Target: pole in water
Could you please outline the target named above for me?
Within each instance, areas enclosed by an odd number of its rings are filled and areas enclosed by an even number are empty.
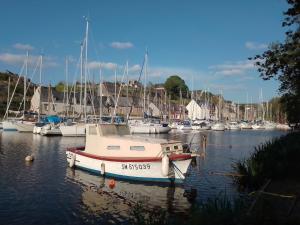
[[[202,149],[203,150],[201,155],[204,159],[206,155],[207,138],[207,136],[203,134],[201,137],[201,141]]]

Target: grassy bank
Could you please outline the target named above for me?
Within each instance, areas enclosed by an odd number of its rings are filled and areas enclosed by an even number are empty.
[[[300,172],[300,132],[294,132],[278,138],[269,141],[256,147],[254,152],[249,159],[248,159],[235,163],[234,168],[238,174],[244,175],[234,178],[240,188],[245,188],[249,190],[256,190],[262,185],[269,179],[275,180],[288,179],[300,179],[299,170]]]

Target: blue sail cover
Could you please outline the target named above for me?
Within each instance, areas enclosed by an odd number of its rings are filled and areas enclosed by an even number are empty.
[[[53,116],[47,116],[42,120],[47,123],[52,123],[56,124],[62,122],[62,118],[59,117],[55,115],[51,115]]]

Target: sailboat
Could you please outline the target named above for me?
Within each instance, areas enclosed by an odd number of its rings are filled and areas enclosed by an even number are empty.
[[[225,131],[226,128],[224,123],[222,121],[221,123],[222,116],[223,104],[221,103],[221,99],[222,93],[220,93],[219,98],[219,102],[218,117],[218,121],[211,126],[211,130],[216,131]]]
[[[2,124],[4,132],[5,131],[16,131],[18,130],[16,124],[16,122],[21,120],[24,118],[24,114],[22,117],[18,118],[8,118],[9,111],[10,105],[14,96],[15,92],[20,80],[21,76],[19,76],[14,88],[14,89],[12,94],[10,98],[10,76],[9,79],[8,84],[8,88],[7,105],[6,110]],[[22,67],[20,74],[24,73],[23,72],[24,67],[26,66],[26,71],[27,69],[27,58],[26,58]],[[24,81],[25,83],[25,78]],[[24,89],[25,91],[25,88]]]
[[[156,119],[146,119],[148,120],[138,121],[131,121],[131,123],[129,123],[130,133],[135,134],[139,133],[140,134],[157,134],[166,133],[170,132],[171,128],[171,127],[168,126],[168,123],[161,123],[160,120]],[[147,67],[148,55],[147,51],[146,51],[143,68],[144,68],[144,99],[143,106],[145,115],[146,113],[146,92],[147,72]]]
[[[15,125],[18,131],[21,132],[33,132],[34,127],[36,122],[36,119],[34,118],[29,114],[29,117],[27,117],[28,115],[26,115],[26,98],[27,90],[28,88],[30,84],[29,83],[27,89],[26,88],[26,79],[28,75],[28,58],[29,56],[27,51],[26,60],[25,68],[24,83],[24,87],[23,106],[23,116],[22,120],[18,121],[16,121]],[[42,62],[43,61],[39,62],[42,63]],[[40,71],[41,73],[41,68]],[[42,66],[41,64],[40,66]],[[34,115],[33,113],[32,115]]]
[[[85,136],[86,134],[86,124],[87,120],[86,113],[87,105],[86,107],[87,98],[86,94],[87,90],[86,91],[87,81],[86,83],[87,75],[87,58],[88,36],[89,22],[87,18],[86,21],[86,31],[84,41],[85,53],[84,74],[85,81],[84,96],[84,105],[83,109],[84,113],[84,122],[77,122],[67,123],[63,125],[60,125],[59,129],[60,129],[62,136],[74,137]],[[80,100],[80,108],[82,109],[81,103],[82,99],[82,87],[83,67],[83,49],[84,51],[83,44],[81,45],[80,58],[80,69],[81,79]]]

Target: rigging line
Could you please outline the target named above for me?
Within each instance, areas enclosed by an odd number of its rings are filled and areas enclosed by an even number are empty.
[[[91,43],[95,45],[93,46],[96,46],[96,44],[93,31],[92,26],[90,26],[90,33],[91,39],[93,43]],[[93,48],[96,54],[96,57],[99,62],[100,62],[100,56],[99,58],[100,53],[99,55],[97,48]]]
[[[88,84],[90,94],[89,98],[90,98],[91,103],[94,115],[95,118],[96,116],[94,104],[94,100],[92,94],[91,86],[91,82],[89,82],[89,86]],[[88,73],[90,77],[90,72],[88,68]]]
[[[3,118],[7,118],[5,117],[8,116],[8,111],[14,95],[19,82],[21,76],[19,76],[13,92],[8,105],[7,104],[7,108]],[[25,67],[25,60],[21,68],[21,70],[19,74],[22,74]]]
[[[136,96],[138,92],[138,90],[137,92],[138,88],[136,88],[133,93],[132,96],[132,104],[131,104],[127,120],[127,124],[128,122],[128,120],[132,111],[133,106],[134,102],[134,99],[138,96]],[[138,81],[138,85],[140,82],[140,81],[144,67],[145,61],[145,57],[144,57],[142,65],[139,76]],[[139,105],[139,102],[138,103]]]
[[[124,71],[122,76],[121,83],[120,85],[118,94],[115,104],[114,112],[112,117],[111,122],[113,122],[113,118],[116,117],[116,110],[118,106],[118,102],[120,95],[122,87],[122,85],[126,72],[126,65],[124,68]]]
[[[181,171],[175,164],[176,163],[174,163],[171,161],[170,161],[173,166],[175,170],[174,169],[175,173],[177,169],[177,172],[180,172],[176,174],[181,178],[184,178],[184,175]]]
[[[32,81],[37,70],[39,63],[39,59],[37,59],[37,62],[33,72],[30,78],[30,82],[28,83],[25,93],[26,95],[28,91],[30,86],[32,83]],[[18,110],[19,112],[21,108],[23,103],[25,100],[25,96],[24,96],[19,106]]]

